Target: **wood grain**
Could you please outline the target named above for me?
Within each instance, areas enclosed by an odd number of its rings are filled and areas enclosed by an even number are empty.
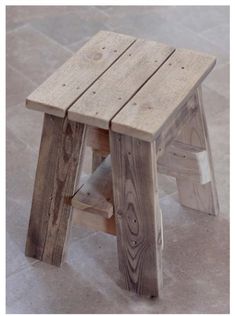
[[[215,58],[210,56],[183,49],[177,49],[154,75],[142,88],[125,106],[112,120],[111,125],[111,129],[116,132],[135,137],[147,141],[151,141],[157,138],[161,133],[161,128],[166,122],[174,117],[181,107],[185,105],[187,101],[193,93],[195,89],[211,70],[215,64]]]
[[[107,155],[107,154],[102,152],[98,150],[94,150],[93,148],[92,153],[92,172],[94,172],[100,165],[105,159]]]
[[[74,208],[99,215],[106,218],[110,218],[113,214],[113,208],[112,201],[113,203],[112,180],[112,172],[110,160],[110,156],[108,156],[94,172],[90,176],[88,179],[76,193],[72,199],[72,205]]]
[[[45,114],[39,156],[35,180],[33,198],[26,245],[26,255],[51,264],[59,266],[62,261],[67,240],[69,234],[71,218],[71,198],[73,194],[75,180],[77,173],[79,176],[83,156],[83,152],[86,128],[85,125],[70,121],[66,118],[59,118],[51,115]]]
[[[116,230],[115,219],[114,215],[110,218],[108,219],[96,214],[88,212],[81,211],[75,208],[73,211],[73,224],[76,225],[84,226],[90,229],[95,231],[99,231],[114,235],[116,235]]]
[[[116,221],[119,264],[120,270],[124,278],[126,288],[139,294],[144,295],[158,296],[162,285],[162,262],[161,264],[162,236],[161,211],[159,206],[158,197],[158,190],[156,180],[156,152],[155,143],[146,142],[127,136],[110,131],[110,140],[112,163],[113,189]]]
[[[180,179],[185,179],[198,183],[203,184],[207,183],[211,181],[211,177],[207,151],[197,146],[194,146],[177,141],[175,141],[166,148],[164,153],[158,160],[157,164],[158,168],[158,172]]]
[[[68,112],[68,117],[73,120],[104,129],[108,129],[111,120],[115,115],[125,104],[157,70],[172,53],[174,49],[166,45],[151,41],[137,40],[116,62],[112,67],[99,78],[73,105]]]
[[[100,31],[94,36],[72,57],[56,71],[31,94],[26,100],[26,107],[35,110],[41,111],[61,117],[64,117],[68,108],[109,68],[135,40],[133,37],[116,33],[105,31]]]
[[[109,131],[107,130],[102,129],[93,127],[92,126],[88,126],[87,135],[86,145],[93,148],[95,150],[97,150],[104,153],[110,153],[109,138]]]
[[[196,115],[192,118],[184,128],[180,134],[177,139],[183,143],[201,147],[206,151],[208,156],[210,173],[211,177],[211,181],[203,185],[193,182],[189,180],[177,178],[177,185],[179,194],[179,198],[182,205],[214,215],[217,215],[219,211],[218,197],[217,194],[216,185],[213,167],[212,157],[207,126],[205,115],[202,102],[201,89],[200,87],[195,93],[194,97],[195,103],[197,107],[197,111]]]

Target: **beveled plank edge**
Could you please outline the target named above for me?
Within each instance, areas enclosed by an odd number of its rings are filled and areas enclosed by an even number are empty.
[[[116,132],[137,138],[141,139],[142,140],[150,142],[155,140],[160,134],[162,130],[168,123],[168,121],[171,121],[175,114],[176,113],[177,113],[181,106],[183,106],[193,95],[195,91],[200,85],[203,80],[204,80],[214,67],[216,63],[216,56],[200,53],[201,56],[210,57],[212,61],[210,67],[209,65],[207,69],[203,75],[194,85],[189,93],[183,98],[179,104],[163,124],[159,130],[154,133],[150,133],[143,130],[137,129],[128,125],[122,124],[115,122],[115,119],[118,115],[120,111],[112,118],[110,125],[110,129],[115,132]],[[167,60],[170,61],[170,59],[174,54],[177,50],[175,50],[175,52],[169,56],[171,57]],[[130,99],[126,105],[131,101]],[[123,108],[120,110],[123,110],[124,106]],[[164,64],[163,62],[162,67]]]
[[[67,110],[65,110],[61,108],[57,108],[49,104],[45,104],[31,100],[27,98],[26,97],[25,106],[26,108],[32,110],[38,111],[53,115],[59,117],[64,118],[66,115]]]
[[[58,108],[52,105],[39,102],[30,98],[34,91],[32,91],[28,97],[26,99],[25,104],[26,108],[54,115],[60,117],[65,117],[65,116],[68,111],[79,98],[102,76],[123,54],[136,42],[137,38],[133,36],[110,31],[100,30],[102,31],[100,31],[93,35],[93,37],[100,33],[112,33],[121,35],[133,38],[133,41],[118,55],[117,55],[116,59],[101,72],[94,81],[85,88],[77,97],[66,109]],[[83,46],[60,66],[55,71],[64,66],[65,63],[77,53],[78,53],[80,49],[88,43],[92,38],[92,36]],[[48,80],[52,75],[53,77],[54,72],[43,81],[36,89],[38,88]],[[77,122],[81,122],[82,121],[76,120]]]

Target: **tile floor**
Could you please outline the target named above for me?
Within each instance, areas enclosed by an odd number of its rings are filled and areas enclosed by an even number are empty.
[[[228,7],[170,6],[117,7],[93,6],[59,6],[53,7],[7,6],[7,66],[6,70],[7,90],[7,256],[7,313],[229,313],[229,308],[229,11]],[[86,40],[100,29],[106,29],[161,41],[180,47],[185,47],[207,52],[217,56],[217,66],[205,81],[203,88],[205,105],[209,128],[221,209],[221,215],[215,218],[195,211],[182,208],[178,202],[175,184],[172,178],[160,176],[161,196],[161,207],[163,211],[165,247],[164,252],[164,286],[162,298],[155,300],[140,298],[121,289],[117,261],[115,237],[81,227],[73,227],[68,259],[61,269],[24,257],[24,247],[29,215],[43,114],[24,109],[24,98],[80,47]],[[83,173],[90,173],[90,150],[87,151],[88,158]]]

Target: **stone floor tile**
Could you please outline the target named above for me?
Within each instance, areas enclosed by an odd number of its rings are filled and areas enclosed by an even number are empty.
[[[7,51],[6,55],[8,64],[13,67],[17,70],[21,72],[30,79],[37,84],[39,84],[46,79],[49,75],[69,58],[72,54],[68,50],[62,47],[39,32],[35,30],[28,26],[23,26],[15,31],[7,33]]]
[[[107,6],[103,5],[105,6],[96,6],[99,10],[105,12],[108,16],[112,18],[116,16],[125,16],[132,17],[141,13],[145,14],[150,13],[154,11],[156,13],[160,11],[162,11],[162,6],[149,6],[141,5],[135,6],[137,5],[113,6]]]
[[[213,71],[209,77],[205,80],[204,84],[208,87],[215,91],[221,95],[229,99],[230,93],[230,67],[229,63],[227,63],[223,65],[218,65]]]
[[[89,42],[90,36],[86,36],[88,37],[84,37],[82,38],[78,41],[66,46],[66,47],[74,53],[76,53],[88,40]]]
[[[6,131],[6,187],[7,197],[14,200],[21,202],[25,200],[31,201],[33,189],[34,176],[36,168],[37,159],[37,155],[28,145],[24,143],[20,140],[8,129]]]
[[[177,21],[186,27],[197,33],[200,33],[204,31],[217,26],[225,23],[229,24],[229,6],[170,6],[162,8],[159,12],[159,15],[167,19],[171,24],[171,21],[175,22]]]
[[[22,76],[21,72],[15,70],[15,69],[8,65],[6,65],[6,106],[13,106],[25,101],[25,99],[36,87],[36,86],[33,82],[23,75]]]
[[[102,12],[99,16],[95,15],[91,20],[86,13],[79,14],[77,10],[76,12],[63,15],[55,16],[34,21],[31,24],[34,28],[45,34],[59,43],[66,46],[76,42],[81,41],[85,37],[90,37],[96,33],[101,30],[106,29],[105,22],[105,16]]]
[[[187,48],[192,49],[214,55],[216,55],[218,64],[223,64],[229,61],[229,52],[225,52],[219,44],[215,44],[211,42],[199,34],[196,33],[182,25],[178,22],[170,22],[157,14],[153,12],[149,14],[142,14],[131,16],[131,18],[124,16],[114,16],[107,24],[113,31],[120,32],[128,33],[131,35],[148,39],[153,40],[159,41],[167,44],[173,46],[180,48]]]
[[[8,292],[7,309],[8,313],[33,313],[68,313],[108,313],[115,309],[119,311],[118,303],[111,299],[108,293],[110,290],[115,291],[109,286],[112,282],[106,279],[108,287],[104,289],[101,284],[105,279],[105,275],[99,266],[95,269],[93,257],[86,257],[82,250],[77,249],[78,243],[74,248],[70,255],[69,261],[60,268],[58,268],[39,262],[34,265],[32,269],[24,270],[8,278],[7,285]],[[114,283],[113,285],[114,289],[120,290]],[[72,260],[75,264],[71,264]],[[37,282],[33,281],[37,278]],[[27,300],[23,299],[27,296]]]
[[[43,113],[41,112],[30,110],[26,108],[24,104],[21,103],[13,107],[7,108],[6,117],[7,115],[7,128],[15,135],[17,139],[24,143],[28,147],[30,147],[32,151],[37,154],[39,150],[43,121]]]
[[[202,36],[206,38],[210,41],[218,45],[219,43],[222,49],[223,49],[225,53],[230,51],[230,42],[229,44],[230,37],[230,29],[229,24],[221,24],[223,25],[219,25],[215,26],[217,27],[211,28],[201,33]]]
[[[7,262],[12,264],[7,264],[6,271],[6,276],[8,277],[18,272],[28,268],[37,261],[33,258],[29,258],[24,255],[25,244],[26,238],[26,233],[28,225],[29,216],[25,214],[29,215],[30,203],[24,202],[23,199],[20,201],[9,199],[7,201],[7,207],[9,211],[7,213],[7,221],[6,246],[6,258]]]
[[[202,84],[202,90],[203,102],[207,120],[209,125],[213,120],[214,118],[218,117],[218,115],[228,110],[230,106],[229,101],[229,97],[224,97],[224,96],[217,93],[217,91],[206,86],[206,84]],[[211,80],[210,79],[209,77],[207,81]]]
[[[7,6],[6,9],[6,21],[7,31],[12,30],[17,27],[22,25],[32,20],[47,16],[51,16],[55,15],[64,14],[69,12],[73,12],[76,7],[72,6],[22,6],[18,5],[20,6]]]

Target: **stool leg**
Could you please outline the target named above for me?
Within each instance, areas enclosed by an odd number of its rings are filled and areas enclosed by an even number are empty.
[[[125,287],[130,290],[143,295],[158,296],[162,283],[162,235],[161,212],[158,199],[156,163],[156,144],[139,140],[134,138],[110,131],[110,139],[112,166],[113,186],[114,204],[116,221],[118,254],[119,258],[119,267],[125,281]]]
[[[197,108],[197,111],[195,115],[185,126],[180,134],[177,138],[177,140],[190,145],[198,146],[206,150],[208,155],[209,165],[211,177],[211,181],[205,184],[200,184],[181,179],[176,179],[179,196],[180,201],[182,205],[187,207],[205,212],[209,214],[218,215],[219,207],[216,186],[214,174],[211,150],[209,140],[207,125],[202,101],[201,88],[199,88],[195,93],[195,100]]]
[[[86,126],[81,124],[70,121],[66,118],[59,118],[52,115],[45,114],[38,162],[35,180],[33,197],[26,246],[26,255],[57,266],[60,266],[63,258],[65,247],[70,228],[71,216],[71,208],[70,199],[73,194],[76,175],[80,173],[85,138]]]

